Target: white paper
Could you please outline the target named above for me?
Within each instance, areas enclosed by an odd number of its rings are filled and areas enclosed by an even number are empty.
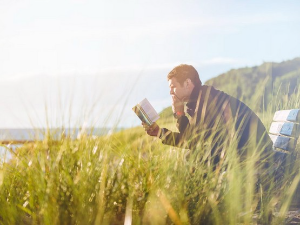
[[[160,118],[158,114],[150,103],[147,99],[146,97],[145,99],[140,102],[139,104],[143,109],[148,116],[151,121],[154,122],[158,120]]]

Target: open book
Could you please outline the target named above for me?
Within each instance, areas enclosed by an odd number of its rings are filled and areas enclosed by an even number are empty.
[[[140,119],[143,122],[149,125],[150,126],[156,121],[159,119],[159,115],[158,114],[153,107],[146,98],[143,100],[138,104],[132,108],[132,109]]]

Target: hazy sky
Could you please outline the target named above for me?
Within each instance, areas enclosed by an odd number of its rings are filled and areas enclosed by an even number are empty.
[[[113,124],[123,112],[119,126],[129,126],[139,124],[138,119],[131,112],[132,105],[147,97],[158,111],[170,104],[166,75],[175,66],[181,63],[188,63],[195,66],[203,81],[233,68],[258,65],[266,61],[280,62],[300,56],[299,42],[300,38],[300,1],[264,1],[260,0],[242,1],[233,0],[205,1],[175,1],[141,1],[118,1],[108,0],[104,1],[64,0],[35,1],[31,0],[0,0],[0,80],[1,108],[0,127],[30,127],[30,119],[35,126],[44,126],[46,111],[52,125],[67,122],[71,114],[73,123],[89,122],[94,119],[96,125]],[[95,113],[89,113],[92,108]]]

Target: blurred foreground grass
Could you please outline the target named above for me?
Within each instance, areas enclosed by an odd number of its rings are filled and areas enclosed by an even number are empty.
[[[147,136],[140,126],[101,137],[95,137],[84,135],[79,139],[73,140],[63,135],[58,139],[48,135],[45,140],[25,145],[17,150],[15,155],[11,161],[3,164],[0,169],[0,224],[182,224],[239,224],[264,223],[283,224],[285,215],[290,206],[300,179],[299,167],[300,161],[298,154],[299,146],[293,154],[289,155],[288,162],[292,162],[286,171],[283,183],[276,192],[270,192],[266,190],[255,191],[256,183],[253,174],[257,171],[251,158],[241,163],[233,144],[228,144],[223,162],[217,171],[210,169],[205,157],[210,151],[210,144],[204,143],[199,151],[190,153],[188,161],[186,157],[188,150],[162,145],[158,139]],[[283,109],[299,108],[299,94],[295,94],[294,97],[277,99],[269,110],[260,116],[268,128],[273,115],[276,110]],[[175,130],[175,121],[171,116],[172,112],[168,109],[161,113],[160,125]],[[268,199],[264,206],[267,210],[277,212],[277,216],[270,222],[269,218],[264,217],[257,209],[262,197]]]

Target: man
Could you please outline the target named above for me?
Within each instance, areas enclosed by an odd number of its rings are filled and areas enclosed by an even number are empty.
[[[179,132],[173,132],[165,128],[161,128],[155,123],[151,126],[143,125],[148,135],[159,137],[164,144],[185,148],[192,150],[196,150],[200,140],[205,141],[210,140],[211,150],[211,154],[215,156],[214,163],[219,162],[219,156],[218,152],[222,149],[225,141],[229,139],[234,140],[237,148],[241,156],[245,156],[246,153],[245,148],[253,148],[266,154],[262,157],[267,157],[272,150],[272,142],[263,124],[254,112],[242,102],[231,96],[210,86],[203,85],[195,68],[191,65],[181,64],[173,69],[168,75],[170,94],[172,97],[172,108],[174,116],[177,120],[177,127]],[[184,108],[186,102],[186,113]]]
[[[174,116],[177,120],[177,127],[179,132],[173,132],[165,128],[161,128],[155,123],[151,126],[143,125],[148,135],[159,137],[163,144],[189,149],[195,153],[203,151],[209,152],[209,154],[202,154],[200,159],[210,167],[210,171],[215,171],[220,168],[219,164],[223,163],[226,148],[236,151],[241,163],[250,158],[250,166],[253,159],[252,170],[257,178],[256,187],[256,192],[260,191],[260,184],[266,192],[270,190],[271,185],[275,178],[277,166],[273,166],[276,154],[272,149],[272,142],[265,127],[255,113],[247,106],[242,102],[231,96],[210,86],[202,85],[201,81],[197,72],[193,66],[182,64],[173,69],[167,76],[169,82],[170,92],[172,99],[172,108]],[[196,210],[191,200],[189,207],[191,211]],[[269,201],[264,195],[265,201]],[[222,170],[226,170],[226,165]]]

